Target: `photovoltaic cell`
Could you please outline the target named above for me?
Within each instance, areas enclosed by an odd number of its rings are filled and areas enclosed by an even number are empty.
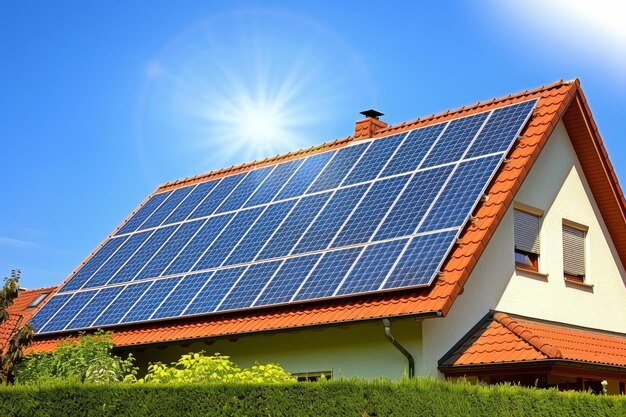
[[[71,298],[73,294],[69,293],[70,294],[57,294],[50,298],[40,310],[38,310],[34,317],[30,321],[30,323],[36,331],[41,331],[44,324]]]
[[[120,286],[114,287],[104,288],[99,291],[97,295],[93,297],[80,313],[75,316],[73,320],[70,321],[67,327],[71,329],[75,329],[88,328],[91,324],[96,316],[106,308],[109,304],[124,288]]]
[[[117,235],[133,232],[158,208],[169,195],[171,192],[167,192],[159,193],[152,196],[130,219],[120,228],[116,234]]]
[[[133,278],[137,280],[160,276],[164,270],[188,242],[191,238],[205,222],[204,220],[195,221],[181,224],[168,241],[160,247],[153,258],[148,263],[144,262],[144,268]]]
[[[130,311],[121,319],[120,323],[128,323],[142,321],[148,319],[161,303],[167,297],[174,287],[176,285],[180,282],[181,277],[176,277],[155,281],[151,287],[146,291]]]
[[[453,166],[446,166],[425,171],[419,171],[415,175],[390,211],[387,217],[376,234],[374,240],[381,240],[410,235],[414,232],[432,201],[453,170]]]
[[[458,231],[449,231],[440,233],[418,236],[412,239],[408,245],[407,249],[402,256],[383,287],[384,289],[399,288],[428,284],[434,277],[438,270],[439,265],[443,262],[443,258],[453,243]]]
[[[159,226],[186,197],[193,190],[194,186],[189,186],[174,190],[163,204],[153,213],[146,220],[139,228],[139,230],[143,230],[154,227]]]
[[[136,275],[146,264],[151,258],[174,232],[176,230],[176,226],[171,226],[160,229],[157,229],[150,237],[130,258],[125,265],[116,272],[106,284],[112,284],[131,281]]]
[[[163,274],[164,275],[169,275],[182,273],[190,271],[192,267],[200,258],[204,252],[220,234],[234,216],[233,212],[222,215],[209,218],[195,236],[190,240],[185,248],[177,255]]]
[[[339,247],[368,242],[374,232],[393,203],[398,194],[408,181],[409,175],[404,176],[389,178],[373,184],[365,197],[345,225],[332,244],[331,247]]]
[[[216,213],[222,213],[235,210],[241,208],[246,201],[258,187],[262,184],[265,179],[271,172],[274,168],[274,166],[270,166],[257,169],[249,172],[245,179],[241,182],[229,197],[220,205],[216,211]]]
[[[311,186],[307,192],[312,193],[336,188],[342,183],[345,177],[352,169],[369,145],[369,143],[362,143],[360,144],[339,149],[334,158],[330,161]]]
[[[248,262],[254,260],[261,248],[283,220],[296,203],[296,200],[289,200],[268,206],[267,208],[248,232],[241,240],[227,259],[223,265],[231,265]]]
[[[462,226],[481,194],[495,168],[501,164],[502,154],[462,163],[451,178],[420,228],[418,232],[424,232]]]
[[[169,224],[177,222],[184,221],[198,205],[219,183],[220,179],[199,183],[187,197],[166,219],[163,224]]]
[[[64,285],[31,320],[40,333],[46,333],[233,310],[418,286],[430,285],[488,183],[537,102],[529,101],[378,139],[368,139],[348,146],[181,187],[153,195],[120,229],[117,236],[108,240]]]
[[[333,156],[336,151],[331,151],[312,155],[306,159],[280,192],[277,197],[278,200],[296,197],[303,194],[309,187],[312,181],[317,177],[324,167]]]
[[[241,173],[222,178],[220,182],[211,192],[196,208],[189,217],[189,219],[193,219],[210,215],[214,212],[230,194],[234,189],[245,177],[247,173]]]
[[[228,225],[220,236],[208,249],[193,268],[195,271],[218,267],[222,264],[230,252],[256,220],[263,211],[263,207],[258,207],[238,212],[232,222]]]
[[[312,224],[293,251],[294,254],[309,252],[319,250],[326,249],[340,228],[364,194],[367,189],[367,185],[359,185],[353,187],[342,189],[336,192],[331,198],[326,206]]]
[[[431,167],[456,161],[460,158],[467,149],[470,144],[487,118],[489,113],[481,113],[474,115],[451,121],[439,140],[431,152],[426,158],[422,167]]]
[[[289,302],[292,297],[301,284],[308,275],[321,256],[321,254],[316,254],[294,258],[290,258],[286,259],[267,287],[262,293],[254,305],[259,306],[284,303]]]
[[[109,258],[121,245],[125,243],[128,237],[120,237],[111,239],[110,239],[87,261],[85,265],[76,272],[72,278],[63,285],[59,292],[76,290],[82,287],[85,283]]]
[[[358,260],[337,293],[339,295],[344,295],[361,293],[374,291],[378,290],[383,281],[390,271],[398,257],[400,253],[407,243],[408,239],[401,239],[392,241],[374,244],[365,248],[363,254]]]
[[[250,307],[260,291],[271,278],[283,261],[270,262],[250,265],[237,284],[233,287],[231,292],[225,297],[218,310],[223,311],[246,308]]]
[[[166,299],[152,317],[152,319],[158,319],[170,317],[175,317],[179,316],[194,297],[206,283],[213,273],[212,272],[189,275],[184,277],[181,282],[171,294]]]
[[[97,292],[97,290],[90,290],[92,291],[80,292],[75,293],[69,301],[63,305],[63,306],[50,320],[47,324],[45,324],[42,330],[44,332],[49,332],[63,330],[66,326],[77,314],[92,298]]]
[[[445,128],[446,124],[443,123],[411,131],[385,169],[382,176],[386,176],[409,172],[416,170],[427,152]]]
[[[147,239],[152,235],[153,231],[145,231],[132,235],[117,252],[110,257],[107,261],[86,283],[82,288],[89,288],[104,285],[124,264]]]
[[[495,110],[487,123],[469,150],[467,157],[470,158],[496,152],[502,152],[507,150],[515,139],[525,120],[528,118],[536,103],[536,100],[532,100],[501,108]]]
[[[298,203],[273,236],[268,242],[257,258],[257,260],[268,259],[288,255],[289,253],[310,224],[310,222],[321,209],[332,193],[323,193],[302,198]]]
[[[223,269],[215,272],[208,283],[191,303],[185,312],[185,314],[189,315],[213,312],[229,290],[235,284],[239,278],[245,271],[248,267],[236,267],[238,268]]]
[[[278,165],[266,179],[263,184],[259,187],[246,203],[244,207],[249,207],[267,203],[273,200],[275,196],[296,171],[303,161],[301,160],[293,160]]]
[[[353,248],[349,249],[335,251],[325,253],[299,292],[295,296],[294,301],[322,298],[332,296],[334,292],[343,278],[347,273],[363,248]]]
[[[381,174],[381,172],[406,135],[405,133],[400,134],[374,140],[360,160],[341,185],[345,186],[375,179]]]
[[[122,318],[152,284],[152,282],[140,282],[142,283],[129,284],[124,288],[120,294],[102,313],[92,324],[92,327],[98,327],[108,325],[117,324]]]

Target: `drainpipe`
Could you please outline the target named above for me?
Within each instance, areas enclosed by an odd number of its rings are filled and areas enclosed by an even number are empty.
[[[399,343],[391,333],[391,324],[390,320],[385,318],[382,322],[384,327],[385,335],[387,339],[391,343],[407,358],[408,362],[409,378],[414,378],[414,372],[415,366],[413,357],[402,344]]]

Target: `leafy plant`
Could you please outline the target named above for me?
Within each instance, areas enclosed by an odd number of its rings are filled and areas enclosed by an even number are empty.
[[[10,336],[5,346],[0,346],[0,383],[8,384],[13,382],[14,378],[14,371],[17,364],[24,358],[23,349],[30,344],[35,330],[28,324],[22,326],[23,316],[10,316],[8,309],[19,295],[19,290],[20,270],[12,270],[10,277],[5,277],[5,281],[4,285],[0,291],[0,326],[6,323],[10,323]]]
[[[151,364],[148,369],[148,374],[136,382],[141,383],[154,383],[158,384],[179,383],[220,383],[227,382],[243,384],[248,383],[286,383],[295,382],[295,378],[280,366],[276,364],[269,364],[263,365],[257,364],[249,368],[241,369],[232,362],[228,356],[222,356],[218,353],[212,356],[208,356],[203,352],[182,355],[180,359],[169,366],[159,362]]]
[[[134,359],[131,354],[125,359],[113,355],[111,333],[100,331],[92,335],[81,335],[78,340],[62,342],[53,353],[36,353],[28,357],[18,368],[16,374],[16,381],[23,384],[58,381],[100,383],[121,382],[125,377],[136,374],[136,369],[133,365]]]

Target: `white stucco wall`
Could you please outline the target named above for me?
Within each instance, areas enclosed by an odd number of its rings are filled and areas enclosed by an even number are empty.
[[[547,280],[516,271],[514,265],[513,206],[508,210],[469,279],[462,294],[458,298],[446,318],[425,321],[423,327],[423,368],[426,374],[437,375],[436,362],[444,354],[491,309],[566,323],[626,333],[626,273],[618,257],[563,124],[559,123],[518,193],[515,201],[542,211],[540,272],[548,274]],[[563,275],[562,246],[562,225],[564,219],[587,226],[586,281],[594,286],[591,290],[565,283]]]

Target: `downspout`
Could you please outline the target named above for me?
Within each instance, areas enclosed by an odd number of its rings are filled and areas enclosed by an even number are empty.
[[[390,320],[386,318],[382,320],[386,337],[389,342],[393,344],[395,348],[399,350],[408,360],[408,366],[409,378],[413,378],[415,370],[414,358],[403,345],[399,343],[391,333],[391,324]]]

